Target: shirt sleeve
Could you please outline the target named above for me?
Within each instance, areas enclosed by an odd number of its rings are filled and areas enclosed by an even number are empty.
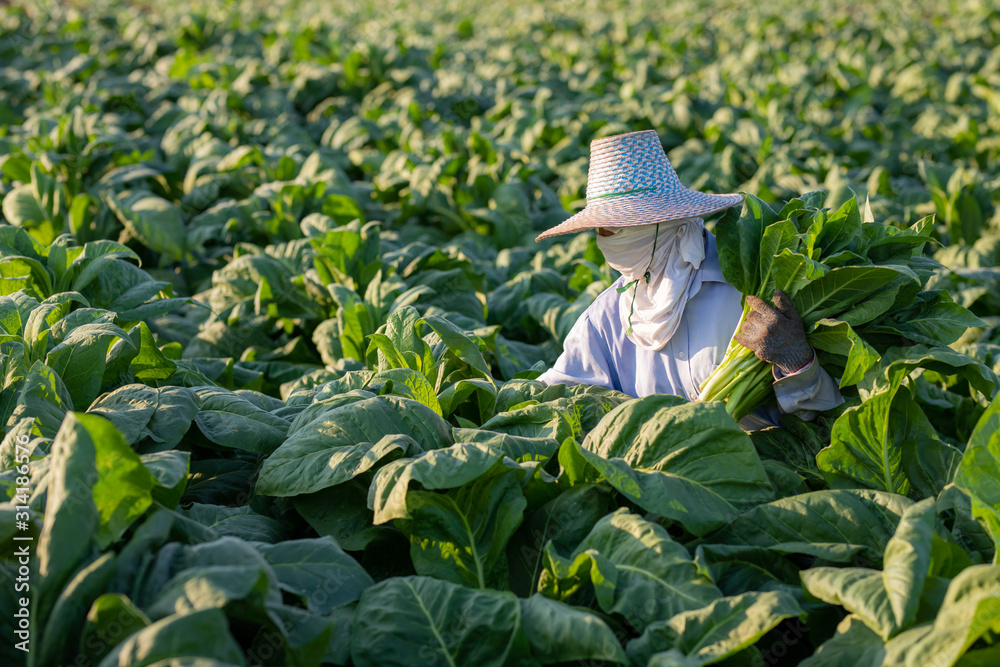
[[[612,389],[618,389],[615,382],[615,374],[612,370],[606,346],[591,321],[586,310],[576,322],[564,340],[562,353],[557,359],[553,367],[540,375],[537,380],[548,385],[559,384],[573,385],[578,384],[600,385]]]
[[[813,421],[820,412],[842,405],[844,401],[834,380],[819,364],[814,351],[812,360],[804,367],[794,373],[786,374],[776,366],[772,367],[775,380],[773,387],[781,413],[792,414],[805,421]]]

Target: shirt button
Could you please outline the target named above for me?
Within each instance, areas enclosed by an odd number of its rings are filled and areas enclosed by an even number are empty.
[[[682,352],[679,352],[677,356],[681,359],[685,359],[686,357],[686,356],[685,352],[681,351]]]

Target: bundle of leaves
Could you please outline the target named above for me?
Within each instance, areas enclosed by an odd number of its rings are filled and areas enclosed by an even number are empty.
[[[729,213],[720,220],[715,229],[721,267],[728,282],[744,294],[741,328],[751,309],[745,297],[751,294],[768,301],[778,288],[789,294],[804,324],[810,345],[819,352],[819,362],[838,379],[841,390],[858,385],[890,349],[920,345],[931,347],[931,353],[956,341],[971,326],[982,326],[983,322],[944,291],[924,289],[940,264],[922,255],[924,245],[934,240],[926,234],[933,224],[933,216],[923,218],[905,230],[874,221],[866,202],[864,221],[856,199],[852,197],[834,212],[822,206],[827,194],[813,191],[792,200],[777,212],[753,195],[748,195],[741,214]],[[726,400],[728,412],[739,420],[773,397],[771,367],[733,339],[722,362],[702,385],[699,401]]]

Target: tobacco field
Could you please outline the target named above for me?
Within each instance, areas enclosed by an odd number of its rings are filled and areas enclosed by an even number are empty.
[[[316,0],[40,3],[0,2],[0,663],[14,667],[137,667],[623,665],[662,667],[991,667],[1000,664],[1000,9],[988,0],[831,2],[493,2],[347,3]],[[722,403],[537,382],[581,312],[616,280],[589,232],[535,243],[534,236],[583,207],[591,139],[655,128],[684,186],[709,192],[745,192],[745,204],[711,219],[727,279],[745,293],[769,294],[783,270],[821,364],[837,379],[846,403],[808,423],[785,414],[780,427],[744,432]],[[835,290],[848,277],[866,289]]]

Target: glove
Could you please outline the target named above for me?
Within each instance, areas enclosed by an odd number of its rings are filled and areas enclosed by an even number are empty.
[[[781,290],[775,290],[773,296],[774,307],[756,296],[749,295],[745,298],[751,309],[739,332],[734,338],[740,344],[753,352],[760,359],[776,366],[786,374],[794,373],[809,363],[813,357],[813,351],[806,339],[803,323],[789,296]]]

